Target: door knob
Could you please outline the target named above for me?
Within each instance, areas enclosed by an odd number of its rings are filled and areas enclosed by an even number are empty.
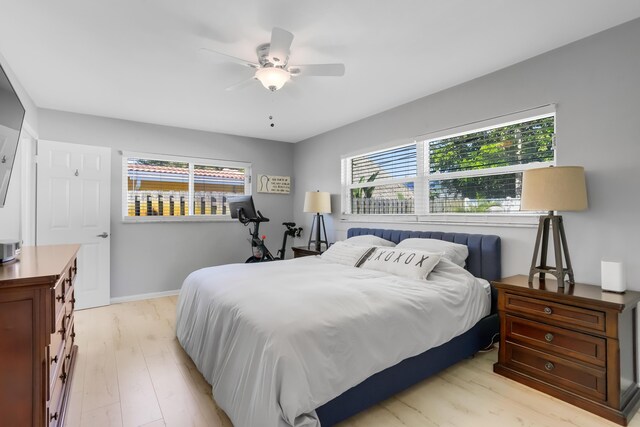
[[[100,234],[95,237],[106,238],[110,235],[106,232],[104,232]]]

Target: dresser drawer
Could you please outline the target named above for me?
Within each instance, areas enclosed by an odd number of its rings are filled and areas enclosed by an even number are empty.
[[[56,385],[56,379],[62,371],[64,363],[65,355],[64,353],[65,349],[64,341],[59,349],[58,353],[53,353],[51,347],[49,347],[48,355],[49,357],[49,380],[47,390],[47,399],[50,400],[54,393],[54,388]]]
[[[533,316],[542,321],[550,321],[562,325],[578,327],[584,330],[590,330],[598,332],[605,332],[605,313],[600,311],[586,309],[569,305],[541,300],[513,294],[509,293],[505,293],[505,308],[507,312],[518,313]]]
[[[73,299],[74,287],[75,289],[74,283],[72,280],[67,280],[65,288],[65,295],[64,300],[65,304],[67,304]]]
[[[53,427],[58,425],[61,417],[60,407],[67,375],[65,368],[65,363],[61,361],[60,364],[60,368],[57,373],[50,398],[48,402],[48,418],[47,416],[48,426]]]
[[[77,258],[74,258],[72,262],[70,264],[68,268],[68,276],[71,280],[72,283],[73,281],[74,283],[77,272]]]
[[[66,332],[65,340],[68,346],[72,346],[74,343],[75,339],[74,322],[74,318],[72,313],[71,316],[68,321],[67,325]]]
[[[56,332],[52,333],[50,339],[50,343],[48,352],[49,356],[49,382],[48,397],[51,398],[56,381],[56,378],[61,371],[64,357],[65,338],[67,335],[67,328],[66,317],[63,312],[58,318],[56,324]]]
[[[588,396],[601,401],[606,401],[606,372],[604,368],[591,367],[531,348],[507,341],[506,346],[506,365],[510,365],[522,372],[547,383],[567,390],[571,390],[584,396]]]
[[[51,299],[52,315],[52,329],[51,333],[55,332],[56,321],[60,315],[63,309],[65,302],[66,287],[68,278],[66,271],[65,273],[58,281],[53,289],[51,289],[52,301]]]
[[[513,342],[518,342],[524,345],[535,347],[543,351],[553,353],[602,367],[606,367],[606,340],[601,338],[578,332],[572,331],[542,323],[508,315],[506,315],[506,339]]]
[[[71,340],[66,340],[65,342],[64,357],[64,367],[65,377],[63,381],[64,382],[66,382],[68,377],[68,373],[70,372],[71,358],[71,354],[73,346],[73,344]]]
[[[74,315],[74,306],[73,293],[74,295],[73,289],[68,295],[67,293],[67,298],[65,304],[64,311],[65,321],[68,326]],[[67,331],[70,328],[66,327]]]

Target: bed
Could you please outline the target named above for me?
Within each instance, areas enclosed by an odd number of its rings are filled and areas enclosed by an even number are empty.
[[[332,425],[491,345],[499,330],[494,297],[487,296],[486,290],[474,285],[475,276],[491,281],[500,278],[500,240],[497,236],[352,228],[347,236],[372,234],[397,243],[407,238],[433,238],[467,245],[469,252],[465,270],[441,262],[424,283],[363,269],[332,264],[315,257],[249,266],[235,264],[198,270],[185,280],[178,302],[176,334],[181,344],[213,389],[214,399],[238,427],[253,426],[327,426]]]

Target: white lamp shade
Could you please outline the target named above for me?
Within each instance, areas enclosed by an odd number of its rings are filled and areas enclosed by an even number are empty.
[[[290,78],[290,74],[285,70],[281,68],[277,67],[268,67],[266,68],[259,68],[255,74],[255,78],[259,80],[264,87],[272,91],[279,90]]]
[[[318,191],[314,192],[306,192],[305,196],[304,207],[304,212],[309,213],[331,213],[331,201],[329,192],[323,192]]]
[[[521,210],[548,211],[579,211],[587,209],[588,203],[584,171],[584,167],[572,166],[559,166],[527,170],[523,174],[523,181],[521,205]]]

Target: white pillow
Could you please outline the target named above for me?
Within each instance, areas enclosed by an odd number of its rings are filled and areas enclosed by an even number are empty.
[[[370,247],[374,246],[395,247],[396,245],[395,243],[377,236],[371,235],[361,235],[348,238],[345,242],[353,245]]]
[[[464,267],[469,253],[468,248],[466,245],[435,239],[427,238],[410,238],[401,241],[396,247],[406,249],[416,249],[431,252],[442,253],[442,257],[448,259],[459,266]]]
[[[375,249],[361,265],[362,268],[380,271],[420,280],[426,279],[428,275],[440,261],[441,254],[417,250],[380,247],[376,247]]]
[[[351,245],[351,244],[345,242],[337,241],[319,256],[324,260],[330,262],[346,265],[358,267],[374,249],[373,247]]]

